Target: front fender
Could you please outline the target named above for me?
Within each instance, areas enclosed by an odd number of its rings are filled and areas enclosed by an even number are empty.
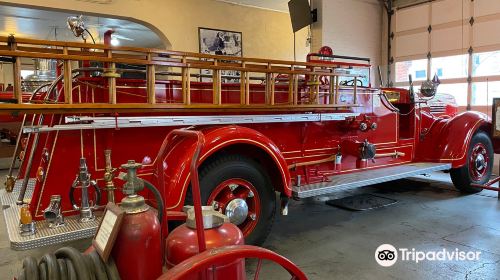
[[[290,174],[285,159],[276,145],[268,138],[258,131],[249,128],[233,125],[229,126],[205,128],[201,130],[205,137],[205,144],[200,154],[199,160],[200,164],[214,153],[234,144],[246,144],[255,146],[266,152],[273,160],[281,174],[282,190],[286,196],[291,196],[291,183]],[[166,210],[181,210],[187,190],[190,183],[190,172],[189,167],[195,148],[195,142],[193,139],[183,138],[172,141],[176,142],[170,147],[163,160],[163,180],[159,180],[166,202]]]
[[[451,163],[453,168],[457,168],[463,166],[466,162],[467,149],[474,133],[482,127],[487,127],[491,125],[486,115],[478,112],[468,111],[447,119],[436,119],[430,128],[428,132],[424,132],[420,137],[420,141],[418,143],[415,157],[417,161],[447,162]],[[425,118],[424,114],[422,117]]]

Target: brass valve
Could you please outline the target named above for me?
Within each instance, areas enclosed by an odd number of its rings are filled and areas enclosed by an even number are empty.
[[[144,189],[145,184],[143,180],[137,177],[137,169],[143,166],[141,165],[143,164],[137,163],[133,160],[129,160],[126,164],[121,165],[121,168],[125,169],[127,172],[126,174],[122,173],[120,174],[119,178],[125,181],[121,191],[126,195],[121,201],[120,208],[127,213],[138,213],[146,211],[150,208],[145,202],[145,198],[137,194],[140,191]]]
[[[115,172],[116,172],[117,168],[113,168],[112,166],[111,159],[111,150],[106,150],[104,151],[105,157],[105,161],[106,163],[104,177],[105,185],[105,189],[107,192],[108,203],[109,202],[115,203],[114,191],[116,190],[115,184],[114,186],[113,180],[116,176]]]
[[[121,168],[127,170],[127,174],[126,174],[121,178],[125,181],[126,181],[124,185],[122,190],[125,195],[131,195],[135,194],[144,189],[144,182],[140,179],[137,176],[137,169],[143,166],[141,165],[143,164],[137,163],[133,160],[129,160],[126,164],[121,165]]]

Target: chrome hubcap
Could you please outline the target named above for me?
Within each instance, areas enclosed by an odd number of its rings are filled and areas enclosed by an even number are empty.
[[[485,167],[486,163],[484,155],[480,154],[478,154],[475,161],[476,169],[479,171],[483,170],[486,166]]]
[[[236,225],[240,225],[242,223],[247,219],[248,211],[248,206],[245,200],[243,199],[238,198],[230,201],[227,206],[225,210],[225,215],[229,218],[230,222]]]

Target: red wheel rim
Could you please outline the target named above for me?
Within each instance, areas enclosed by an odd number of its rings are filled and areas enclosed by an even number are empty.
[[[481,181],[487,173],[489,166],[490,159],[485,145],[481,143],[477,143],[473,148],[469,160],[469,169],[471,178],[475,181]]]
[[[214,205],[215,209],[224,214],[226,214],[228,206],[234,205],[235,202],[245,202],[248,208],[248,213],[242,222],[237,225],[242,231],[245,237],[249,235],[255,228],[258,223],[260,216],[260,211],[261,207],[259,194],[254,186],[246,180],[233,178],[222,182],[213,190],[208,199],[207,205]]]

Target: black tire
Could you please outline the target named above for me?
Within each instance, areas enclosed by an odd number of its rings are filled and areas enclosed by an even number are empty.
[[[482,191],[482,189],[471,186],[472,183],[479,184],[484,184],[488,181],[490,177],[492,172],[493,162],[493,155],[494,157],[493,146],[490,138],[484,131],[479,131],[473,135],[471,141],[467,150],[467,156],[465,165],[459,168],[454,168],[450,170],[450,175],[453,183],[456,188],[462,192],[467,193],[477,193]],[[469,158],[470,159],[473,148],[479,143],[483,144],[486,149],[486,152],[489,159],[486,168],[486,172],[479,180],[475,180],[471,175],[471,168],[475,168],[470,164]]]
[[[212,192],[224,181],[235,178],[245,180],[252,184],[257,191],[260,203],[260,214],[254,229],[245,237],[245,244],[254,245],[261,245],[265,240],[269,234],[273,224],[276,211],[276,196],[268,174],[258,163],[251,159],[240,155],[222,155],[211,161],[201,168],[200,173],[200,183],[202,203],[206,204]],[[189,191],[186,197],[186,204],[192,201],[190,191]]]

